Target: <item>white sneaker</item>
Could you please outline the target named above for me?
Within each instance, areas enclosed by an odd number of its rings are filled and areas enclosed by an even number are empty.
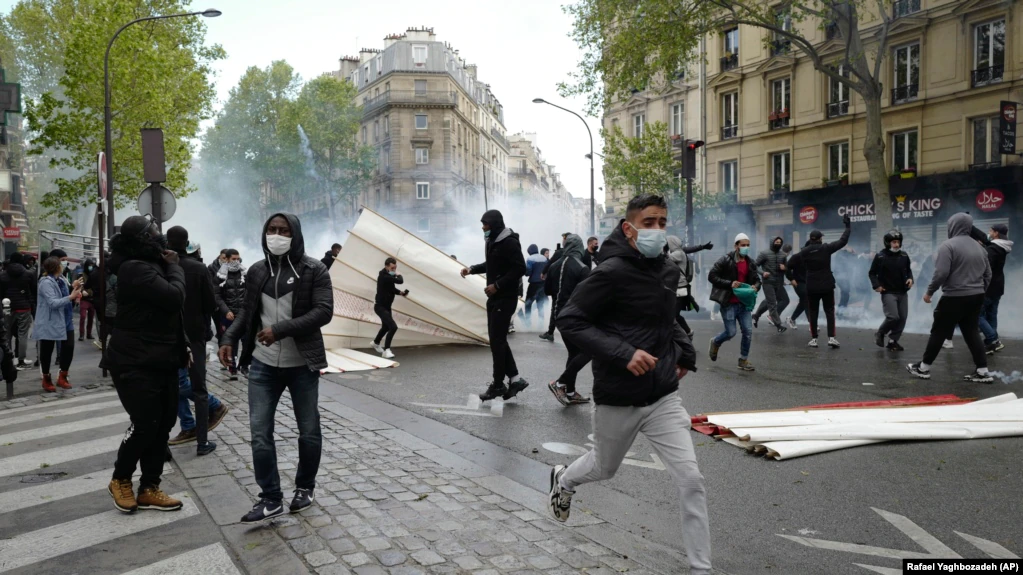
[[[382,357],[385,359],[392,359],[396,356],[392,353],[390,349],[384,349],[382,353]]]
[[[378,353],[382,354],[384,353],[384,349],[380,344],[373,342],[372,345],[373,349]]]
[[[836,349],[840,347],[840,343],[838,342],[837,338],[833,337],[830,337],[828,343],[829,347]]]
[[[941,346],[945,349],[953,349],[953,344],[952,340],[945,340]]]
[[[818,342],[816,338],[814,338],[809,341],[808,346],[809,347],[814,348],[818,348]]]
[[[796,324],[794,320],[790,317],[787,321],[787,327],[790,329],[798,329]]]

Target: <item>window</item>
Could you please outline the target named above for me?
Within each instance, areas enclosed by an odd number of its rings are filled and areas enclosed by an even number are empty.
[[[737,191],[737,161],[732,161],[728,161],[720,163],[720,170],[721,176],[720,180],[722,193],[733,194]]]
[[[430,218],[418,218],[418,224],[417,229],[419,233],[426,233],[430,232]]]
[[[918,93],[919,71],[919,42],[894,49],[894,87],[892,93],[892,103],[898,103],[908,101],[916,98]]]
[[[921,7],[921,0],[898,0],[893,3],[893,12],[894,18],[897,18],[920,11]]]
[[[633,134],[635,138],[640,138],[643,134],[645,123],[645,114],[638,114],[633,116]]]
[[[829,175],[828,180],[833,181],[837,181],[848,177],[849,165],[849,142],[835,143],[828,146],[828,157]]]
[[[784,35],[774,31],[770,47],[770,55],[773,56],[789,53],[791,48],[791,40]],[[782,6],[775,9],[775,25],[780,29],[789,33],[792,29],[792,23],[790,7],[786,6]]]
[[[390,150],[388,145],[382,148],[384,170],[387,172],[390,172]]]
[[[780,153],[772,154],[772,191],[789,190],[790,169],[789,165],[790,153],[786,151]]]
[[[373,130],[373,135],[374,143],[379,142],[380,136],[380,126],[379,121],[375,121],[374,123]]]
[[[907,131],[898,133],[892,135],[893,159],[893,171],[899,171],[913,169],[915,170],[917,163],[917,146],[918,134],[916,130]]]
[[[424,114],[416,114],[415,117],[415,128],[419,130],[424,130],[428,128],[428,116]]]
[[[383,135],[384,139],[388,139],[390,130],[389,129],[389,116],[383,116]]]
[[[378,54],[375,58],[375,67],[378,76],[382,74],[382,54]]]
[[[739,41],[739,32],[737,27],[726,30],[723,33],[723,56],[721,60],[721,71],[723,72],[738,67]]]
[[[999,151],[1000,134],[999,129],[999,117],[979,118],[972,120],[972,160],[971,169],[975,169],[1001,166],[1001,155]]]
[[[671,131],[670,135],[682,135],[684,132],[684,104],[680,102],[679,103],[673,104],[671,108]]]
[[[368,144],[367,133],[367,127],[363,126],[361,130],[362,143],[364,144]]]
[[[1000,20],[975,26],[974,31],[974,70],[972,74],[972,86],[978,86],[1002,80],[1004,69],[1005,45],[1005,20]]]
[[[849,89],[846,83],[837,80],[833,78],[829,77],[829,99],[827,111],[828,117],[835,117],[848,114],[849,102]],[[839,75],[847,78],[849,75],[849,71],[844,65],[840,65],[836,70]]]
[[[417,200],[426,200],[430,199],[430,184],[423,182],[418,182],[416,185],[416,196]]]
[[[422,165],[429,163],[429,152],[428,148],[415,148],[415,154],[416,164]]]
[[[723,121],[722,132],[722,139],[729,139],[737,136],[738,122],[738,92],[732,92],[722,95],[722,117]]]
[[[772,82],[772,112],[769,117],[769,125],[770,129],[775,129],[789,126],[790,83],[790,78],[784,78]]]
[[[427,80],[414,80],[414,87],[416,95],[425,95],[427,91]]]
[[[413,62],[416,67],[424,67],[427,60],[428,50],[427,45],[413,45]]]

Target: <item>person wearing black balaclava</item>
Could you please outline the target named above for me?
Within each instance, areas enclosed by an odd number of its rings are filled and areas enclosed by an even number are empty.
[[[507,401],[529,386],[519,373],[507,337],[510,324],[518,303],[517,295],[521,279],[527,271],[518,236],[512,229],[506,227],[501,212],[489,209],[481,218],[485,244],[485,262],[461,270],[462,277],[472,274],[485,274],[487,286],[484,291],[488,297],[487,308],[489,340],[493,359],[493,380],[487,390],[479,396],[485,402],[499,396]],[[509,380],[509,386],[504,383],[505,375]]]
[[[111,272],[118,277],[116,292],[118,312],[103,367],[110,370],[119,399],[130,417],[131,424],[120,445],[111,482],[108,487],[116,508],[128,514],[140,508],[173,511],[181,509],[182,502],[168,496],[159,487],[170,432],[176,421],[179,368],[188,367],[193,360],[183,322],[183,310],[186,294],[185,274],[179,263],[179,254],[168,249],[167,239],[147,217],[133,215],[123,222],[120,233],[111,238]],[[137,499],[132,490],[132,476],[139,464],[142,472]]]
[[[847,214],[843,219],[845,229],[838,241],[823,243],[823,233],[819,230],[814,230],[810,233],[809,242],[794,258],[798,258],[797,265],[805,269],[808,304],[807,313],[811,335],[808,347],[818,348],[818,320],[821,303],[823,305],[826,317],[829,339],[828,344],[833,350],[841,347],[836,337],[835,314],[835,294],[836,280],[832,270],[832,255],[844,248],[848,242],[851,231],[851,219]]]
[[[780,334],[788,328],[782,323],[780,315],[789,304],[789,299],[785,287],[786,254],[782,252],[784,241],[782,237],[774,237],[769,249],[760,253],[755,261],[762,276],[762,288],[765,298],[760,304],[757,310],[752,316],[754,328],[758,326],[759,319],[764,313],[768,313],[771,322]]]

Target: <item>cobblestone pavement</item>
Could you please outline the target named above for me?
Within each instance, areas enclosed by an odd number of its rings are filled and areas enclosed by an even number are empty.
[[[615,573],[642,575],[654,573],[635,561],[614,552],[454,471],[421,455],[391,438],[324,409],[321,393],[322,456],[314,507],[298,514],[273,520],[272,527],[313,572],[321,575],[374,574],[400,575],[466,573],[477,575],[526,574],[566,575],[571,574],[608,575]],[[231,412],[213,433],[220,446],[214,453],[255,502],[260,491],[252,472],[246,381],[225,381],[223,374],[211,365],[210,390],[231,406]],[[283,395],[274,426],[282,484],[287,498],[294,487],[298,435],[289,396]],[[248,509],[237,509],[238,518]]]

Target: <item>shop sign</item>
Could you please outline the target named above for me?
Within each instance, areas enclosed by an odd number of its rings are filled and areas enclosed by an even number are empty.
[[[990,212],[998,210],[1004,204],[1005,198],[1004,194],[1000,190],[994,189],[987,189],[980,192],[977,196],[975,201],[977,208],[984,212]]]
[[[1016,149],[1017,106],[1017,102],[1005,101],[1001,101],[1000,105],[999,140],[999,152],[1002,154],[1016,154]]]
[[[21,234],[20,228],[16,227],[3,227],[3,236],[4,240],[13,240],[15,241],[20,240]]]
[[[816,207],[812,206],[805,206],[800,210],[799,214],[799,218],[802,224],[812,224],[817,221],[818,215],[818,211]]]
[[[910,199],[904,196],[897,196],[892,206],[893,219],[910,219],[934,217],[935,213],[942,207],[942,198],[935,198]],[[876,215],[874,203],[862,203],[843,206],[838,207],[838,217],[850,216],[852,222],[876,221]]]

